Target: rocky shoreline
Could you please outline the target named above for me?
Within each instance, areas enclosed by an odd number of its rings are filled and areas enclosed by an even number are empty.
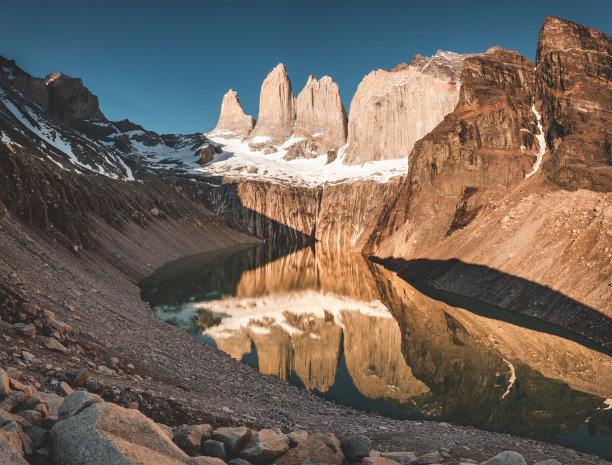
[[[605,460],[555,445],[464,427],[426,421],[400,421],[338,405],[270,376],[263,375],[159,320],[141,299],[135,283],[169,260],[207,249],[218,248],[245,240],[246,236],[229,236],[230,230],[211,229],[199,232],[208,242],[180,242],[188,226],[180,221],[154,220],[145,228],[134,225],[118,231],[102,223],[92,222],[100,241],[95,252],[73,251],[58,245],[8,215],[0,220],[2,249],[10,252],[0,259],[0,273],[5,301],[1,302],[3,365],[13,380],[40,392],[64,396],[83,382],[88,391],[125,408],[135,408],[154,421],[172,427],[207,423],[213,427],[242,426],[255,430],[278,428],[286,434],[300,429],[314,435],[334,433],[339,439],[352,434],[363,434],[371,439],[373,449],[380,452],[409,451],[419,457],[435,451],[449,454],[444,463],[466,459],[483,461],[511,448],[524,456],[529,464],[552,458],[566,464],[602,464]],[[36,337],[25,335],[32,332],[30,324],[36,328]]]

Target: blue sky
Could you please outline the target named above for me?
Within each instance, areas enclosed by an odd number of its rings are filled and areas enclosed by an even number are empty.
[[[462,53],[483,51],[494,44],[516,50],[534,60],[539,29],[546,14],[562,17],[612,33],[612,0],[524,0],[500,2],[438,1],[302,1],[225,0],[213,1],[67,0],[0,0],[0,55],[13,59],[25,70],[38,76],[59,72],[82,78],[86,86],[99,97],[102,110],[110,120],[127,118],[157,132],[190,132],[211,130],[216,123],[222,95],[230,88],[236,89],[246,112],[257,116],[260,84],[267,74],[278,62],[285,62],[296,96],[306,82],[308,75],[331,75],[338,83],[346,110],[361,78],[373,69],[388,68],[411,59],[417,52],[428,57],[440,49]]]

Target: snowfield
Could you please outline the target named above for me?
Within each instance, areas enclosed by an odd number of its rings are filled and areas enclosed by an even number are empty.
[[[278,151],[266,155],[261,151],[252,150],[247,143],[224,134],[210,133],[207,138],[223,147],[224,152],[215,156],[214,161],[195,169],[204,174],[212,176],[237,177],[279,183],[289,183],[310,186],[317,186],[327,183],[355,182],[361,180],[370,180],[381,183],[385,183],[398,176],[406,175],[408,171],[408,158],[372,162],[361,165],[347,165],[343,163],[346,146],[340,149],[337,159],[331,163],[327,164],[327,155],[323,155],[310,159],[300,158],[288,161],[283,159],[290,146],[304,138],[292,137],[282,145]]]

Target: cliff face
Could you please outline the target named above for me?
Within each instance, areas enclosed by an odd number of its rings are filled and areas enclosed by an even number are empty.
[[[346,164],[361,164],[368,161],[392,159],[408,157],[416,141],[437,126],[447,114],[454,110],[459,98],[460,84],[459,80],[465,56],[441,51],[431,58],[425,58],[418,56],[408,65],[398,65],[395,69],[374,71],[367,75],[359,85],[350,107],[348,126],[348,146],[345,160]]]
[[[536,55],[538,96],[542,101],[544,123],[548,144],[552,150],[552,157],[544,164],[544,169],[551,180],[564,189],[584,188],[599,191],[612,191],[612,39],[601,32],[572,22],[548,16],[545,20],[541,31]]]
[[[220,133],[224,135],[236,136],[242,138],[248,135],[255,125],[255,121],[253,117],[245,114],[239,101],[237,92],[231,89],[224,95],[222,102],[221,110],[218,122],[213,132]]]
[[[408,180],[397,193],[395,199],[378,221],[371,241],[381,240],[377,252],[382,256],[416,256],[459,228],[465,227],[492,198],[524,179],[534,163],[536,117],[532,109],[535,81],[533,63],[517,53],[498,49],[492,49],[485,54],[466,58],[463,62],[461,91],[456,109],[443,120],[434,130],[417,142],[410,157]]]
[[[344,145],[346,141],[347,119],[345,110],[341,101],[338,86],[329,76],[325,76],[319,80],[315,77],[310,76],[305,86],[298,96],[295,127],[293,132],[296,137],[302,137],[315,140],[318,145],[314,152],[319,153],[325,153],[328,149],[338,148]]]
[[[261,88],[258,120],[249,138],[253,143],[263,142],[282,143],[290,138],[296,118],[296,103],[291,84],[287,74],[285,66],[281,63],[271,71],[263,82]]]

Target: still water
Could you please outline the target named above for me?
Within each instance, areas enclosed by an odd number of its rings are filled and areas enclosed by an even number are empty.
[[[612,356],[592,343],[558,327],[469,299],[405,282],[395,274],[357,254],[333,253],[317,248],[286,250],[265,246],[245,246],[206,253],[171,262],[141,283],[142,294],[160,318],[184,329],[212,345],[260,371],[298,385],[343,404],[401,419],[427,418],[554,442],[612,459]]]

